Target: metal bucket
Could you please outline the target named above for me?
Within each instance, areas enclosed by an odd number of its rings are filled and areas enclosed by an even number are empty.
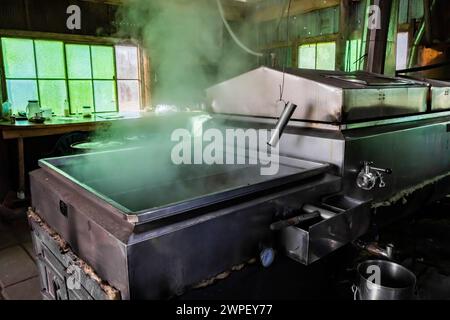
[[[353,287],[355,299],[364,300],[411,300],[415,298],[416,277],[413,273],[404,267],[396,263],[383,260],[369,260],[359,264],[357,268],[358,276],[358,284]]]

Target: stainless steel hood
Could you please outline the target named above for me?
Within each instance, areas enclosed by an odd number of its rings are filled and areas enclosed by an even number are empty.
[[[178,118],[169,126],[171,116],[155,118],[154,125],[145,126],[144,133],[150,137],[157,136],[142,147],[42,160],[39,169],[30,174],[33,211],[70,245],[74,253],[90,265],[101,278],[119,291],[123,299],[167,298],[184,292],[256,257],[261,257],[265,248],[281,250],[297,261],[308,265],[365,234],[370,226],[388,221],[381,213],[382,205],[399,204],[398,216],[408,209],[400,207],[419,192],[418,201],[445,194],[450,188],[443,179],[450,172],[450,111],[427,113],[427,100],[434,85],[424,81],[393,78],[363,72],[349,73],[308,70],[286,70],[283,99],[297,105],[293,118],[310,122],[311,127],[288,126],[279,144],[279,173],[272,176],[260,176],[261,165],[175,165],[170,158],[172,146],[169,142],[172,129],[181,124],[193,132],[198,114],[186,121]],[[214,114],[202,118],[202,129],[274,129],[270,123],[281,114],[283,104],[279,103],[283,72],[267,68],[260,68],[210,88],[207,92]],[[285,223],[304,215],[306,205],[332,211],[332,215],[289,225]],[[272,226],[281,222],[284,227],[275,231]],[[367,121],[392,115],[398,118]],[[325,129],[319,126],[336,127],[336,129]],[[442,99],[444,108],[449,105]]]
[[[438,80],[430,79],[415,77],[404,77],[407,79],[413,80],[418,82],[429,86],[430,90],[429,110],[434,111],[450,110],[450,82]]]
[[[293,103],[299,106],[292,118],[298,120],[333,123],[343,123],[392,116],[421,113],[426,111],[426,103],[428,88],[426,84],[406,79],[392,78],[365,72],[346,73],[335,71],[307,70],[303,69],[287,69],[284,78],[283,100]],[[215,113],[220,113],[268,117],[278,117],[282,110],[282,106],[278,103],[283,81],[283,72],[265,67],[261,67],[207,89],[207,96],[212,109]]]

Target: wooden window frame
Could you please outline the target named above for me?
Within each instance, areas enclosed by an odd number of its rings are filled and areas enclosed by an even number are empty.
[[[63,41],[64,47],[64,56],[66,67],[66,83],[68,98],[69,99],[67,67],[65,48],[66,44],[77,44],[95,46],[100,45],[112,46],[114,51],[114,65],[116,62],[115,45],[129,46],[133,46],[137,47],[138,53],[138,68],[140,88],[140,111],[151,105],[151,95],[150,90],[151,86],[150,77],[150,73],[151,67],[150,60],[143,47],[139,42],[133,39],[126,39],[111,37],[100,37],[80,35],[53,33],[16,30],[10,30],[0,29],[0,38],[6,37],[13,38],[20,38],[34,40]],[[4,68],[4,60],[1,40],[0,43],[0,98],[4,101],[8,99],[6,80],[6,76]],[[116,89],[117,111],[120,111],[118,97],[118,92],[117,77],[115,77]],[[115,73],[117,69],[115,64]]]

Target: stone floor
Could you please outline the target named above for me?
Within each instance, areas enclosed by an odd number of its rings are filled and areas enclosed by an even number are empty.
[[[41,299],[40,286],[37,268],[33,252],[30,232],[28,226],[24,212],[15,219],[0,220],[0,299],[15,300],[37,300]]]

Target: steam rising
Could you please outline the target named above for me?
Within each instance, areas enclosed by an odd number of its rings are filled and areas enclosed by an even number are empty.
[[[202,132],[202,127],[212,125],[215,131],[223,124],[206,123],[213,120],[209,115],[199,112],[195,113],[191,112],[139,119],[138,127],[129,128],[119,122],[115,123],[113,128],[103,132],[104,138],[125,142],[124,146],[119,150],[105,150],[67,159],[59,168],[68,174],[77,181],[101,196],[106,197],[106,201],[112,200],[115,206],[125,211],[137,212],[148,209],[160,207],[208,195],[263,182],[269,178],[261,174],[261,164],[247,160],[241,163],[230,161],[224,164],[220,163],[206,164],[202,158],[199,163],[184,163],[176,164],[171,157],[175,143],[171,143],[171,136],[175,129],[184,128],[189,131],[192,140],[188,145],[193,148],[189,153],[195,157],[202,154],[209,142],[196,149],[196,145],[203,139]],[[288,167],[283,167],[278,173],[278,164],[273,174],[279,176],[293,173],[295,169]],[[215,155],[225,152],[224,145],[220,144],[218,148],[214,150]],[[236,144],[234,148],[234,155],[239,155]],[[272,157],[263,160],[273,160]],[[267,136],[262,141],[266,142]],[[200,153],[195,152],[200,149]]]
[[[134,0],[122,8],[119,14],[123,27],[119,32],[140,40],[146,49],[151,61],[152,77],[152,96],[153,104],[171,104],[183,106],[190,106],[200,104],[204,97],[204,89],[219,80],[241,72],[252,66],[255,58],[242,51],[226,34],[216,1],[206,0]],[[245,42],[251,42],[249,38],[249,25],[243,24],[238,28],[239,36]]]
[[[92,155],[77,157],[74,165],[69,165],[64,169],[76,179],[120,203],[132,211],[156,206],[239,185],[244,185],[261,178],[255,173],[259,166],[250,169],[246,166],[175,166],[171,161],[171,149],[176,144],[171,141],[171,134],[175,129],[186,128],[194,137],[202,124],[210,119],[208,115],[198,112],[189,112],[166,115],[153,114],[135,121],[116,121],[109,129],[95,132],[95,140],[104,141],[120,141],[124,143],[123,148],[130,148],[123,152],[108,152]],[[119,11],[121,29],[120,36],[130,36],[140,41],[146,50],[151,62],[152,106],[163,104],[184,107],[195,107],[205,102],[205,89],[215,83],[246,71],[254,66],[256,58],[241,49],[225,30],[216,2],[208,0],[135,0],[127,2]],[[241,40],[252,48],[251,36],[252,32],[251,24],[231,25]],[[216,120],[213,127],[225,131],[224,124]],[[199,178],[209,176],[208,182]]]

